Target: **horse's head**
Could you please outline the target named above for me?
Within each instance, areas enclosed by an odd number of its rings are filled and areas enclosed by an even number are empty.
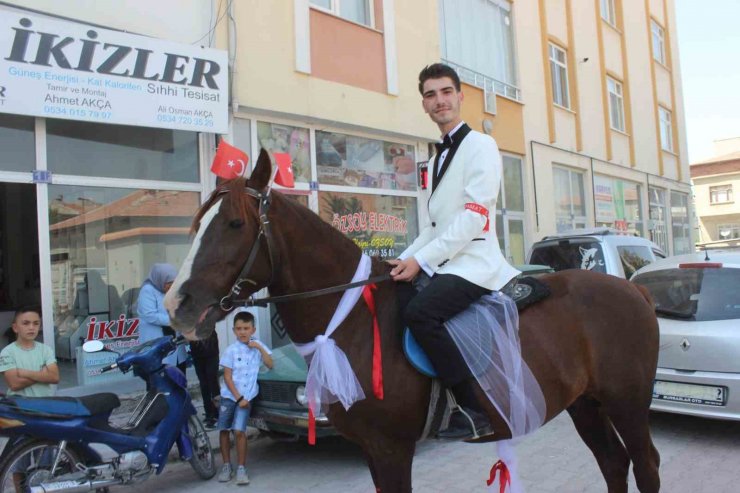
[[[268,203],[260,197],[270,181],[272,170],[272,162],[267,152],[262,149],[252,174],[248,181],[242,178],[228,181],[217,188],[196,215],[193,224],[195,235],[190,251],[164,301],[170,315],[172,328],[182,332],[188,339],[203,339],[209,336],[214,329],[215,323],[225,317],[231,308],[228,300],[224,300],[230,293],[237,279],[244,279],[237,286],[239,297],[244,297],[266,286],[271,280],[273,266],[265,238],[259,238],[261,229],[260,206],[264,213]]]

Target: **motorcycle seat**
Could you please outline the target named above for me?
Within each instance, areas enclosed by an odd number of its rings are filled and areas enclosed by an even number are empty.
[[[88,417],[109,412],[120,406],[120,401],[117,395],[113,393],[99,393],[80,397],[41,397],[5,396],[5,403],[17,408],[21,413],[36,414],[42,414],[63,417]]]

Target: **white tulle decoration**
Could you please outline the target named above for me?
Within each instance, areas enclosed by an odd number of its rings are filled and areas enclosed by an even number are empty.
[[[495,292],[484,297],[446,323],[449,332],[479,384],[511,430],[512,439],[498,442],[498,454],[509,470],[511,478],[511,492],[516,493],[523,491],[516,472],[517,462],[514,449],[517,439],[541,427],[546,417],[546,403],[539,384],[522,358],[518,329],[518,313],[515,302],[503,293]]]
[[[362,295],[363,285],[345,291],[324,334],[316,336],[315,341],[304,344],[295,344],[296,349],[307,361],[309,368],[306,381],[306,393],[309,405],[315,416],[326,412],[328,405],[340,401],[346,410],[356,401],[364,399],[365,395],[359,382],[345,354],[331,337],[336,328],[344,321]],[[371,258],[363,254],[351,283],[368,279],[371,269]]]

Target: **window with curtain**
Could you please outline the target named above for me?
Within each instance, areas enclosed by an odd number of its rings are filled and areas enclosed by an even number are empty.
[[[609,96],[609,102],[610,120],[611,128],[624,132],[625,130],[624,112],[623,91],[622,83],[610,77],[607,77],[607,85]]]
[[[311,5],[327,10],[333,14],[348,20],[354,22],[368,26],[373,28],[373,21],[371,12],[372,6],[372,0],[310,0]]]
[[[510,4],[502,0],[439,0],[439,9],[442,58],[463,67],[512,86],[517,86],[516,65],[514,45],[513,23]]]
[[[651,20],[652,46],[653,58],[660,63],[665,65],[666,61],[665,50],[665,36],[663,28],[653,20]]]
[[[725,203],[729,203],[733,202],[733,188],[731,183],[726,185],[712,186],[709,187],[710,193],[710,204]]]
[[[566,52],[558,46],[550,43],[549,48],[550,63],[552,87],[553,91],[553,102],[556,104],[565,108],[570,108],[568,81]]]
[[[611,25],[616,27],[615,0],[600,0],[600,10],[602,19]]]
[[[662,149],[671,152],[673,151],[672,124],[672,119],[670,111],[660,106],[659,109],[660,131],[661,145]]]

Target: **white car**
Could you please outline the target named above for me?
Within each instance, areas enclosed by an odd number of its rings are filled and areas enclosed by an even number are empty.
[[[581,269],[604,273],[627,279],[638,269],[666,256],[659,246],[648,239],[625,234],[614,229],[602,227],[572,230],[548,236],[533,244],[527,257],[527,263],[547,265],[557,271],[569,269]]]
[[[630,280],[647,288],[654,298],[660,329],[660,352],[651,408],[654,410],[721,419],[740,420],[740,253],[710,251],[672,257],[657,261],[641,269]]]

